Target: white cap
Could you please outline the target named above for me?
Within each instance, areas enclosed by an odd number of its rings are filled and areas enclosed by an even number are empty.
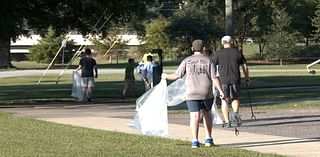
[[[231,43],[232,41],[232,37],[230,36],[224,36],[221,40],[221,42],[222,44],[227,43]]]

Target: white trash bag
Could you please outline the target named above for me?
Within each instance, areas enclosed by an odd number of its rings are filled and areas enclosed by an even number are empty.
[[[136,110],[137,112],[132,122],[130,125],[141,131],[143,135],[158,136],[163,136],[168,135],[168,121],[167,106],[166,104],[168,95],[167,90],[167,84],[166,80],[161,80],[161,82],[156,86],[148,91],[136,100]]]
[[[81,84],[81,77],[79,73],[77,72],[73,72],[73,81],[72,92],[71,96],[77,98],[79,102],[80,101],[83,101],[83,94]]]
[[[212,107],[211,114],[212,120],[212,124],[223,124],[223,122],[220,116],[219,115],[219,114],[216,103],[216,97],[215,97]]]
[[[218,90],[216,90],[214,83],[212,87],[213,91],[214,99],[211,112],[212,122],[212,124],[223,124],[223,122],[220,116],[219,115],[218,109],[216,103],[217,95],[219,94]]]

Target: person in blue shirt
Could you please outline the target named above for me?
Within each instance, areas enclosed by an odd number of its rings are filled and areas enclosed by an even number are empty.
[[[143,78],[145,86],[145,89],[146,91],[152,88],[153,86],[153,66],[154,68],[153,58],[150,54],[148,57],[147,55],[147,61],[143,68]]]

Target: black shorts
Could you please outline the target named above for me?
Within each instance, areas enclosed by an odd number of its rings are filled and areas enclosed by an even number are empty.
[[[226,98],[235,99],[239,99],[240,97],[240,84],[222,84],[222,88],[224,95]]]

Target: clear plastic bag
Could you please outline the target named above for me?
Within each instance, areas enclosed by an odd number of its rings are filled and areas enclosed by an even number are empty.
[[[157,136],[163,136],[168,135],[168,123],[167,106],[175,106],[180,104],[186,100],[185,94],[186,96],[185,78],[181,78],[183,79],[179,79],[172,83],[167,87],[167,83],[166,80],[162,80],[158,85],[153,88],[149,90],[136,100],[136,114],[132,122],[132,123],[128,125],[137,129],[142,132],[142,134],[146,135]],[[212,120],[213,124],[222,124],[222,121],[219,115],[215,101],[214,102],[212,108]]]
[[[83,94],[81,86],[81,77],[79,73],[77,72],[73,72],[73,81],[72,92],[71,96],[77,98],[79,102],[80,101],[83,101]]]
[[[168,93],[167,106],[175,106],[180,104],[186,100],[186,92],[185,81],[185,77],[182,78],[177,80],[172,83],[168,86]]]
[[[175,106],[180,104],[186,100],[186,90],[185,81],[185,77],[182,78],[177,80],[172,83],[168,86],[168,93],[167,106]],[[212,107],[211,113],[212,121],[213,124],[223,124],[223,122],[219,114],[216,103],[216,97],[218,94],[217,90],[215,90],[215,86],[213,84],[213,89],[214,101]]]
[[[158,85],[151,89],[136,100],[136,110],[137,112],[132,122],[130,125],[141,131],[143,135],[158,136],[163,136],[168,135],[168,120],[167,107],[166,103],[168,95],[167,90],[167,84],[166,80],[161,80],[161,81]]]

